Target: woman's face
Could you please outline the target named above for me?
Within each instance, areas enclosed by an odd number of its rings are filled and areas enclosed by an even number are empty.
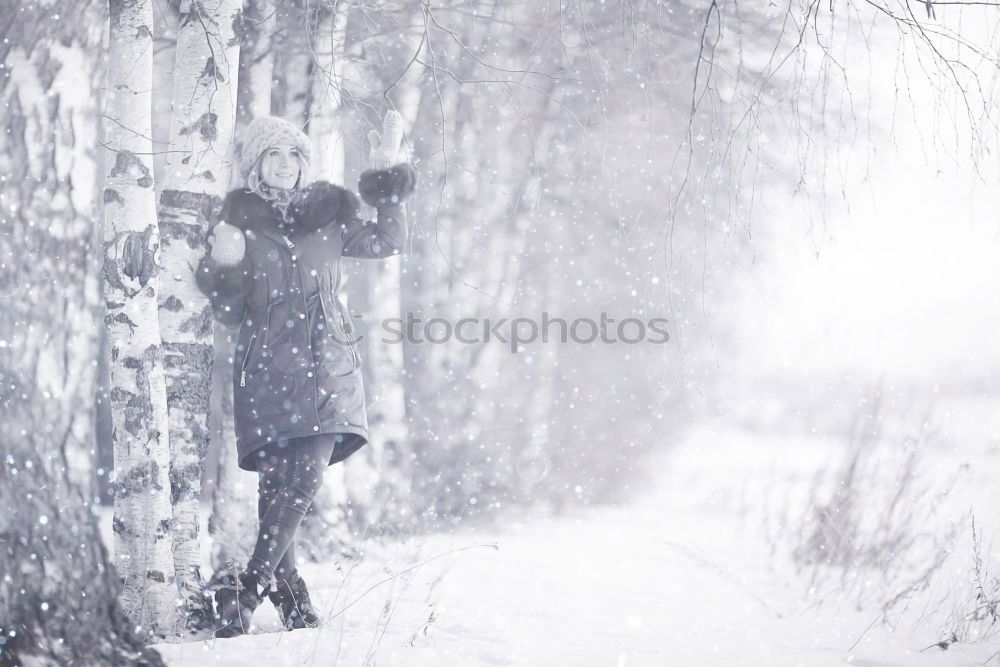
[[[290,189],[294,187],[300,175],[300,166],[298,149],[291,145],[279,145],[268,148],[264,153],[261,168],[261,178],[268,186],[285,189]]]

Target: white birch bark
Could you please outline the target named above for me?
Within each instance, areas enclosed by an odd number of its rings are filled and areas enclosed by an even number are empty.
[[[115,563],[123,580],[122,607],[133,617],[135,624],[154,636],[172,635],[176,627],[174,571],[170,537],[169,440],[166,393],[157,307],[159,280],[159,235],[153,186],[151,126],[152,64],[152,11],[150,0],[109,0],[110,18],[109,68],[105,136],[113,157],[107,160],[104,196],[105,231],[104,240],[105,322],[108,330],[111,359],[111,398],[114,428],[115,490],[114,534],[115,538]]]
[[[213,356],[213,321],[210,303],[195,285],[194,271],[205,247],[202,241],[228,187],[231,164],[230,152],[234,127],[239,48],[232,29],[241,9],[241,0],[183,0],[179,6],[179,21],[172,90],[173,109],[165,181],[159,202],[163,280],[160,285],[159,310],[169,411],[171,500],[173,507],[172,536],[175,573],[191,630],[204,628],[213,620],[210,599],[204,595],[200,571],[199,506],[203,467],[208,444],[208,416]]]

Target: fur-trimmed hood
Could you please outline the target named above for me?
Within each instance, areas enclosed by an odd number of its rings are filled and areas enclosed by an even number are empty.
[[[286,214],[291,237],[302,236],[333,224],[347,224],[357,218],[360,210],[360,199],[353,192],[327,181],[315,181],[296,193],[288,206]],[[244,230],[256,227],[270,227],[276,230],[283,219],[281,209],[253,192],[241,188],[229,192],[224,199],[221,219]]]
[[[286,210],[287,223],[291,228],[290,236],[294,238],[310,233],[334,224],[348,226],[359,218],[360,206],[359,196],[347,189],[324,180],[317,180],[296,192]],[[359,178],[359,191],[367,204],[374,207],[393,206],[400,204],[414,192],[418,175],[409,163],[400,163],[383,170],[365,170]],[[280,208],[243,187],[228,193],[223,203],[222,219],[242,229],[254,226],[270,226],[275,229],[283,220]]]

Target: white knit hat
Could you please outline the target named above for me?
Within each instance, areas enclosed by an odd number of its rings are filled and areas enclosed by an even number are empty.
[[[248,177],[253,166],[260,157],[268,148],[281,144],[295,145],[308,165],[311,155],[311,144],[308,136],[293,124],[281,118],[273,116],[261,116],[253,120],[248,127],[244,136],[240,158],[240,172],[244,180]]]

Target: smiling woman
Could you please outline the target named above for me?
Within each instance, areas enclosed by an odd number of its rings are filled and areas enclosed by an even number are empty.
[[[298,186],[300,177],[305,170],[305,166],[297,148],[292,145],[280,145],[268,149],[261,157],[260,173],[263,181],[274,187],[286,189],[291,189]]]
[[[241,148],[239,157],[241,174],[246,180],[247,188],[267,199],[271,198],[261,192],[261,185],[269,186],[280,191],[289,191],[304,186],[307,180],[311,155],[311,147],[305,135],[291,124],[272,117],[263,117],[249,127]]]
[[[359,197],[344,187],[322,180],[306,184],[311,142],[295,125],[278,117],[257,117],[247,129],[239,164],[249,187],[235,189],[226,196],[197,273],[197,285],[210,299],[217,319],[239,326],[233,370],[233,415],[240,468],[258,473],[258,537],[244,572],[238,565],[217,576],[216,601],[220,618],[216,637],[232,637],[247,632],[254,611],[265,595],[273,602],[286,629],[315,627],[321,619],[297,570],[294,546],[295,533],[321,485],[325,467],[343,461],[367,443],[369,435],[361,359],[344,329],[345,315],[337,308],[342,257],[384,259],[400,253],[408,233],[403,202],[415,188],[416,172],[406,163],[362,172],[357,186],[363,202],[377,209],[376,221],[361,218]]]

